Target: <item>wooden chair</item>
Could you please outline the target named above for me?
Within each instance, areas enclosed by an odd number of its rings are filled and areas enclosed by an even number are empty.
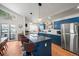
[[[0,45],[0,55],[3,56],[4,54],[4,48],[3,41]]]
[[[23,36],[21,38],[21,42],[23,45],[23,42],[29,42],[29,39],[27,37]]]
[[[32,53],[35,47],[34,43],[29,43],[23,42],[23,45],[24,49],[26,52],[27,54],[27,52],[31,54],[29,55],[34,55]]]
[[[0,55],[2,56],[6,53],[7,49],[7,40],[6,40],[0,44]]]
[[[6,51],[8,47],[7,43],[8,41],[8,40],[7,38],[4,42],[4,46],[5,50]]]
[[[18,36],[18,41],[21,41],[21,36],[24,36],[20,34]]]

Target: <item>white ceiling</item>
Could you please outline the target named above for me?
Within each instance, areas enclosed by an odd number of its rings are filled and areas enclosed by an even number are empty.
[[[2,5],[15,12],[21,15],[25,16],[29,19],[37,19],[39,15],[39,11],[38,13],[39,9],[38,4],[36,3],[2,3]],[[79,5],[79,4],[75,3],[42,3],[42,6],[40,8],[40,16],[43,18],[49,16],[55,15],[62,12],[70,9],[75,7]],[[32,15],[28,14],[32,12],[33,14]]]

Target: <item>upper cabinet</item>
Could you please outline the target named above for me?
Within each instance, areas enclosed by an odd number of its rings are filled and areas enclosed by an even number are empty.
[[[61,29],[61,24],[66,23],[78,23],[79,21],[79,17],[73,17],[75,18],[63,19],[65,20],[55,21],[54,24],[54,29]]]
[[[61,29],[61,21],[57,21],[55,22],[54,23],[54,29]]]

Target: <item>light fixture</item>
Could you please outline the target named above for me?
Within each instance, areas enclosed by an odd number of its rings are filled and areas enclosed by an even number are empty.
[[[32,12],[29,14],[32,15]]]
[[[51,16],[48,16],[48,19],[51,20]]]
[[[42,21],[41,17],[40,16],[40,8],[42,5],[43,4],[39,3],[38,2],[39,12],[38,22]]]
[[[79,6],[76,7],[79,9]]]
[[[38,18],[38,22],[41,22],[43,20],[40,18]]]

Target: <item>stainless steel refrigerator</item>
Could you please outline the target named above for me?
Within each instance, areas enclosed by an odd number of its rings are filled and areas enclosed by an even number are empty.
[[[77,23],[64,23],[66,24],[62,24],[61,27],[61,47],[68,50],[77,54],[79,54],[79,24]]]

